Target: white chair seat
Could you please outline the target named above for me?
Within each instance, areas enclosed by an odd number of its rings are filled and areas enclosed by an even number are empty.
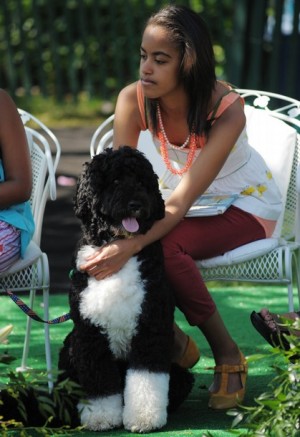
[[[28,246],[24,255],[24,259],[20,259],[9,268],[9,269],[2,273],[0,273],[0,278],[15,274],[31,265],[35,262],[41,257],[42,253],[42,252],[39,246],[33,241],[31,241]]]
[[[257,258],[268,253],[278,247],[283,243],[280,239],[270,238],[259,240],[239,247],[233,250],[229,251],[222,255],[207,259],[198,261],[197,264],[200,267],[208,268],[220,266],[227,266],[233,264],[244,262],[252,259]]]

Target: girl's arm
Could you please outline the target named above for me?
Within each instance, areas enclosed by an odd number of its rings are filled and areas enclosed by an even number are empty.
[[[29,199],[32,187],[31,161],[25,131],[20,116],[14,103],[10,97],[4,90],[0,90],[0,153],[4,169],[5,177],[5,181],[0,183],[0,210],[12,205],[19,203]]]
[[[113,145],[114,149],[116,149],[123,145],[127,145],[136,148],[138,143],[139,136],[142,129],[142,122],[138,106],[136,86],[136,82],[124,88],[119,94],[115,110]]]
[[[245,116],[242,108],[238,100],[229,108],[222,115],[214,124],[210,131],[208,141],[191,167],[183,176],[180,182],[166,202],[165,217],[161,220],[156,222],[150,230],[144,235],[138,235],[132,240],[136,240],[138,250],[140,250],[147,245],[169,233],[184,216],[197,198],[206,191],[206,190],[214,180],[223,166],[233,147],[244,127],[245,123]]]
[[[128,240],[119,240],[101,248],[88,261],[82,268],[86,270],[98,279],[106,277],[119,270],[128,260],[132,256],[153,242],[160,239],[168,233],[180,222],[197,197],[203,193],[213,181],[223,166],[228,156],[244,127],[245,123],[245,116],[242,107],[238,101],[230,106],[214,124],[210,131],[207,143],[189,170],[184,175],[176,188],[166,202],[165,217],[155,223],[152,227],[146,234],[136,236]],[[119,133],[116,133],[116,138],[119,138]]]

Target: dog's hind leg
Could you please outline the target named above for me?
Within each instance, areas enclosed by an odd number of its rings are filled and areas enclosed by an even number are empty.
[[[147,370],[141,370],[129,369],[126,376],[124,396],[124,401],[123,422],[126,429],[132,432],[146,432],[161,428],[167,423],[168,390],[169,388],[169,374],[161,372],[151,372]]]
[[[122,426],[123,400],[121,394],[116,394],[110,396],[102,397],[98,397],[90,399],[85,403],[79,403],[77,406],[81,421],[81,425],[86,426],[89,430],[96,431],[103,431],[115,428]]]

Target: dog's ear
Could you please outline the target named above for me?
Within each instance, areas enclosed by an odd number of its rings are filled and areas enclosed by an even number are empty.
[[[105,185],[105,174],[107,171],[107,156],[113,152],[109,149],[107,149],[99,154],[94,156],[91,161],[87,162],[83,165],[83,169],[77,183],[76,193],[74,199],[74,207],[75,215],[85,224],[91,223],[92,218],[96,203],[100,201],[103,188]]]
[[[90,163],[86,162],[83,166],[83,170],[77,182],[76,193],[74,197],[73,206],[74,204],[74,210],[76,217],[80,219],[85,222],[90,221],[91,217],[91,201],[93,198],[91,191],[91,187],[89,181],[89,175],[88,177]]]
[[[145,159],[143,167],[139,163],[139,167],[143,174],[144,179],[147,180],[147,183],[151,190],[154,195],[156,204],[154,213],[155,217],[154,216],[155,220],[161,220],[165,215],[165,204],[161,192],[159,188],[159,177],[154,171],[153,167],[149,160],[144,156]]]
[[[165,204],[160,191],[158,188],[157,203],[158,203],[156,211],[157,211],[156,219],[159,220],[163,218],[164,218],[165,214]]]

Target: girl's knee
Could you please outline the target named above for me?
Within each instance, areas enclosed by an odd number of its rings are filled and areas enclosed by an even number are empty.
[[[181,254],[182,252],[178,243],[174,238],[172,238],[168,235],[161,240],[161,242],[165,260],[166,259],[171,258],[172,258]]]

